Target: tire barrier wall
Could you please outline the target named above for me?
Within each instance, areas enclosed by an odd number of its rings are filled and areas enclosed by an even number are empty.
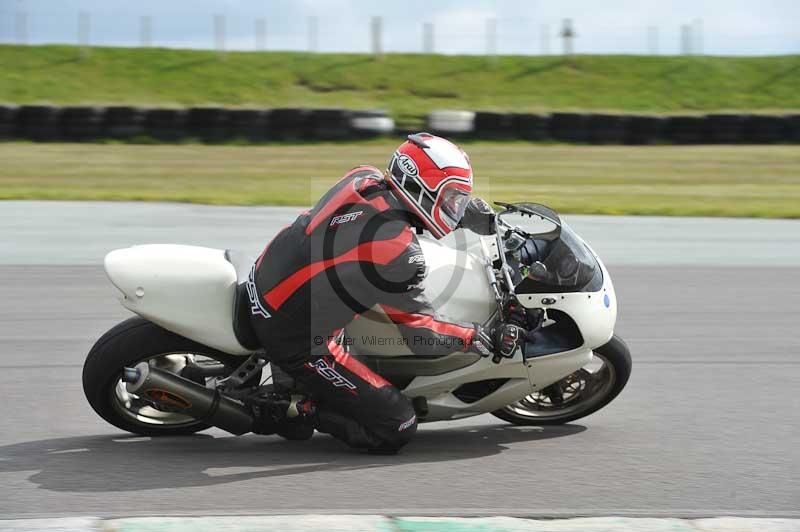
[[[103,123],[103,136],[108,138],[124,140],[139,137],[145,135],[145,122],[146,114],[144,109],[127,106],[115,106],[105,108]]]
[[[396,132],[394,120],[381,110],[312,109],[294,108],[260,109],[228,109],[219,107],[165,108],[143,108],[128,106],[112,106],[108,107],[31,105],[17,106],[0,104],[0,140],[24,139],[38,141],[59,141],[76,142],[106,139],[134,140],[139,139],[152,139],[164,142],[195,140],[212,143],[242,140],[259,142],[264,141],[337,140],[369,138]]]
[[[21,106],[16,114],[15,127],[14,132],[15,136],[36,141],[47,141],[60,140],[61,136],[60,123],[60,117],[61,109],[57,107],[42,105]]]
[[[16,119],[18,111],[17,107],[6,105],[0,105],[0,140],[5,140],[14,138],[16,134]]]
[[[447,135],[480,139],[515,139],[553,141],[595,144],[652,144],[661,143],[684,144],[743,144],[800,143],[800,114],[772,115],[746,114],[721,114],[660,116],[589,113],[560,113],[544,114],[450,111],[434,111],[428,115],[427,129],[432,132]]]
[[[175,141],[186,138],[187,130],[186,125],[188,113],[186,109],[149,109],[145,111],[145,135],[161,141]]]
[[[24,139],[38,141],[92,141],[104,139],[136,140],[149,139],[165,142],[192,140],[213,143],[242,140],[255,142],[274,141],[335,140],[361,139],[385,135],[401,135],[392,118],[381,110],[367,110],[283,108],[269,109],[228,109],[220,107],[162,108],[72,106],[30,105],[17,106],[0,104],[0,140]],[[800,143],[800,114],[769,115],[725,113],[665,116],[608,114],[602,113],[510,113],[486,111],[436,110],[427,115],[426,130],[459,139],[481,139],[545,141],[597,144],[741,144]]]
[[[95,107],[79,106],[62,108],[59,117],[59,135],[61,138],[79,141],[90,141],[98,139],[103,136],[103,132],[104,110]]]

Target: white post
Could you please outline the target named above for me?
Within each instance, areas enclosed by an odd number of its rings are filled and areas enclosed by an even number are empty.
[[[140,16],[140,36],[141,46],[147,48],[152,46],[152,16]]]
[[[647,29],[647,33],[648,51],[649,55],[659,55],[659,28],[656,26],[649,26]]]
[[[308,19],[308,51],[313,53],[318,51],[318,20],[316,16],[309,16]]]
[[[490,18],[486,20],[486,53],[492,63],[496,60],[497,50],[497,18]]]
[[[573,39],[575,36],[571,19],[564,19],[562,27],[561,36],[563,40],[563,52],[565,56],[572,56],[574,52]]]
[[[85,11],[80,11],[78,19],[78,43],[81,49],[81,56],[84,57],[88,55],[88,51],[90,38],[90,14]]]
[[[680,29],[681,31],[681,55],[689,55],[692,53],[691,44],[691,29],[689,25],[683,24]]]
[[[372,54],[377,58],[382,58],[383,54],[382,41],[382,17],[378,16],[373,16],[371,19],[371,44]]]
[[[540,51],[541,55],[550,55],[550,39],[551,41],[549,25],[543,24],[540,27]]]
[[[424,23],[423,28],[423,53],[429,54],[433,54],[435,49],[434,36],[434,25],[431,23]]]
[[[266,36],[267,32],[266,21],[264,18],[259,18],[255,20],[255,46],[257,51],[264,51],[266,48]]]
[[[693,21],[692,32],[693,39],[692,44],[692,50],[693,54],[698,55],[703,55],[703,20],[698,18]]]
[[[20,45],[28,45],[27,16],[27,12],[22,10],[17,10],[15,18],[15,29],[16,43]]]
[[[220,55],[224,55],[226,48],[226,17],[222,14],[217,14],[213,17],[215,41],[215,49]]]

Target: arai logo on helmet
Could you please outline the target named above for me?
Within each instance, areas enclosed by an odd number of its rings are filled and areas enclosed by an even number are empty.
[[[398,158],[397,163],[404,174],[411,176],[417,176],[418,172],[417,166],[415,162],[412,158],[407,155],[400,155]]]

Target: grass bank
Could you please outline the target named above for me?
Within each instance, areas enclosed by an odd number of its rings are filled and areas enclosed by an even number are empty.
[[[95,48],[83,59],[78,48],[69,46],[4,46],[0,46],[0,102],[28,102],[169,105],[208,105],[285,107],[296,106],[331,106],[355,108],[386,108],[404,124],[434,108],[489,109],[522,111],[563,110],[570,109],[663,112],[800,109],[800,55],[768,57],[630,56],[578,56],[571,60],[556,56],[501,56],[492,64],[482,57],[409,54],[390,54],[379,60],[363,54],[319,54],[276,52],[229,52],[223,57],[211,51],[156,49]]]
[[[545,203],[561,211],[575,213],[783,217],[800,218],[800,151],[794,146],[654,146],[650,147],[539,145],[515,143],[476,142],[463,144],[473,160],[479,194],[491,200],[527,200]],[[217,204],[309,205],[314,201],[343,173],[360,162],[383,167],[396,143],[384,141],[362,143],[243,147],[239,146],[56,144],[0,143],[0,199],[62,199],[172,201]]]

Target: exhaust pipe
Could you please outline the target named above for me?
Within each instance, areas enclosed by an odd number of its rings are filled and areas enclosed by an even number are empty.
[[[254,418],[244,406],[214,390],[206,388],[194,382],[171,373],[152,367],[146,362],[141,362],[133,368],[124,368],[122,378],[128,392],[144,397],[157,403],[172,408],[197,419],[236,435],[244,434],[252,430]]]

